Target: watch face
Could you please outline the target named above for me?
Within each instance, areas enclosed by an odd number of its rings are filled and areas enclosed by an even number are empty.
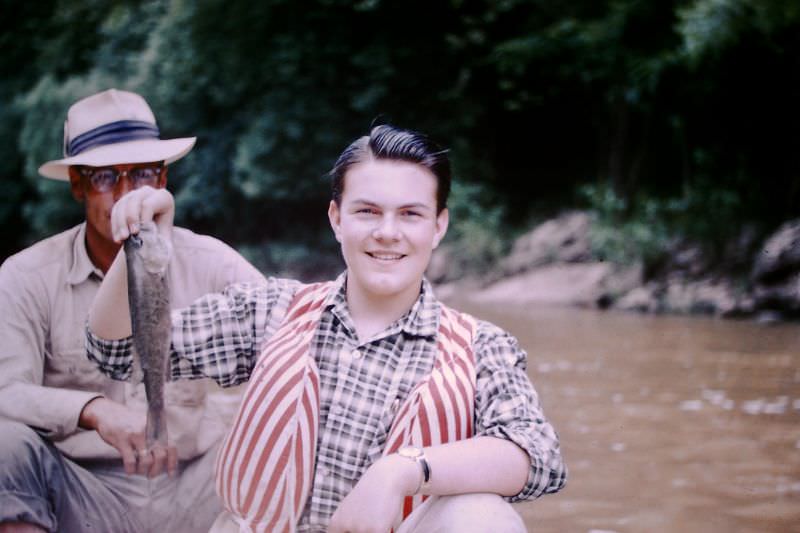
[[[411,446],[407,446],[399,449],[398,454],[405,457],[415,458],[422,455],[422,450],[416,447]]]

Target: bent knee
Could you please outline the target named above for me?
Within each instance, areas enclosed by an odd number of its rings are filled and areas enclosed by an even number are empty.
[[[525,533],[526,529],[521,517],[508,502],[497,494],[466,494],[441,498],[430,512],[436,515],[439,526],[435,533],[471,532],[476,533]]]
[[[15,421],[0,420],[0,460],[0,477],[8,476],[15,470],[21,469],[25,470],[34,467],[38,464],[43,454],[47,452],[48,444],[32,429],[26,425]]]
[[[42,438],[32,429],[28,426],[19,422],[6,420],[0,420],[0,435],[2,435],[2,439],[0,439],[0,457],[4,458],[12,454],[18,453],[22,450],[27,449],[33,449],[44,444]]]

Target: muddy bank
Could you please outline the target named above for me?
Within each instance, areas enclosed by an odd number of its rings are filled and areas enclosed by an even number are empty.
[[[458,251],[444,247],[437,251],[428,273],[442,296],[469,293],[477,303],[539,303],[598,308],[609,308],[647,313],[701,314],[728,317],[753,317],[763,322],[800,318],[800,219],[787,222],[765,238],[759,239],[750,227],[729,241],[715,247],[722,252],[710,253],[707,246],[685,241],[672,243],[659,261],[649,264],[636,261],[625,264],[597,260],[592,248],[592,217],[586,212],[570,212],[537,226],[517,239],[510,252],[491,272],[476,276],[465,275],[464,268],[457,264]]]

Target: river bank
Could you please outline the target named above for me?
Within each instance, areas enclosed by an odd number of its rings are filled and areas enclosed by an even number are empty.
[[[707,245],[683,241],[672,242],[658,262],[649,264],[639,260],[623,263],[598,260],[592,246],[593,220],[589,213],[572,211],[538,225],[515,240],[510,252],[490,272],[470,276],[468,265],[459,265],[458,250],[443,245],[435,254],[427,275],[438,285],[437,292],[443,297],[469,292],[475,302],[519,304],[535,303],[622,310],[658,314],[699,314],[726,317],[748,317],[764,322],[800,318],[800,220],[789,221],[761,240],[748,227],[728,242],[716,244],[719,251],[714,258]]]

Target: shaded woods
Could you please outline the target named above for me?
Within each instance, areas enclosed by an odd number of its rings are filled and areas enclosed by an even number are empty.
[[[76,99],[110,86],[138,91],[152,104],[164,136],[198,135],[198,147],[170,172],[170,185],[178,200],[178,223],[231,241],[263,269],[319,279],[340,267],[324,214],[329,192],[325,174],[339,150],[377,120],[426,131],[451,148],[458,182],[451,200],[455,223],[448,238],[476,270],[487,269],[523,230],[570,207],[593,212],[600,232],[594,254],[619,262],[645,260],[645,270],[656,271],[674,242],[687,239],[702,243],[717,264],[726,261],[724,244],[748,231],[761,237],[800,214],[800,4],[789,0],[599,1],[407,2],[351,1],[245,2],[214,0],[158,2],[43,1],[3,3],[0,67],[0,145],[4,199],[0,205],[1,257],[81,219],[66,185],[38,178],[36,169],[43,161],[59,157],[65,108]]]

